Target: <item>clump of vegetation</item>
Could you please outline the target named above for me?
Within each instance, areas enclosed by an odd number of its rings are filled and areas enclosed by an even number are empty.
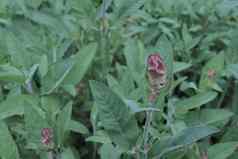
[[[238,119],[238,44],[238,3],[234,0],[87,0],[0,0],[0,140],[0,159],[7,159],[138,159],[237,159],[238,133],[237,123]]]

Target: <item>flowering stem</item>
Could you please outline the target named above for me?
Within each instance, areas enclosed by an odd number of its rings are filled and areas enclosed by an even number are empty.
[[[155,105],[156,99],[158,96],[161,88],[165,86],[167,77],[166,74],[166,66],[159,54],[153,54],[149,56],[147,62],[148,70],[147,70],[150,88],[150,93],[148,97],[149,105],[149,107],[153,107]],[[151,110],[146,112],[146,120],[144,129],[143,144],[144,159],[148,159],[148,152],[150,147],[149,140],[150,136],[149,131],[151,126],[153,111],[152,112]]]
[[[149,131],[151,124],[153,112],[151,111],[147,111],[146,114],[146,120],[144,129],[143,140],[144,159],[148,159],[148,145],[149,135]]]
[[[48,159],[54,159],[53,152],[54,151],[48,151]]]
[[[140,152],[136,152],[135,157],[136,159],[140,159]]]

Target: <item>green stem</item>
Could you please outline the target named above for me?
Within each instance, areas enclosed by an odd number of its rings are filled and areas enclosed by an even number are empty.
[[[104,25],[105,17],[102,17],[101,20],[100,30],[99,37],[99,50],[100,62],[102,73],[101,71],[100,76],[103,80],[107,74],[107,53],[108,49],[107,51],[108,40],[106,31],[105,31],[106,29]]]
[[[95,142],[93,145],[93,150],[94,148],[93,153],[93,159],[96,159],[97,155],[97,144]]]
[[[151,111],[147,111],[146,114],[146,120],[144,129],[143,140],[144,159],[148,159],[148,147],[149,141],[148,143],[149,139],[149,130],[151,125],[153,112]]]
[[[136,152],[135,156],[136,154],[135,158],[136,156],[136,159],[140,159],[140,152]]]
[[[54,159],[54,156],[52,151],[49,151],[48,154],[48,159]]]
[[[92,126],[93,130],[93,135],[95,135],[97,130],[96,126],[96,122],[95,121],[97,120],[96,117],[94,118],[91,117]],[[93,159],[96,159],[97,157],[97,149],[98,147],[97,143],[93,143],[93,157],[92,155]]]

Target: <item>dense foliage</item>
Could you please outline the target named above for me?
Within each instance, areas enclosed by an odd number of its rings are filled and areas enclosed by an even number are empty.
[[[237,159],[238,131],[238,2],[233,0],[62,0],[0,0],[0,134],[0,159],[141,159]],[[149,98],[152,87],[148,78],[147,59],[152,54],[160,54],[165,71],[163,75],[164,85],[157,89],[155,102],[151,103]]]

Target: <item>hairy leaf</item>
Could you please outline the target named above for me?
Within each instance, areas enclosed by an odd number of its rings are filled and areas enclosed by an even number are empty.
[[[214,158],[215,159],[226,159],[231,155],[233,154],[231,153],[234,153],[238,146],[238,142],[228,142],[226,143],[221,143],[211,146],[208,150],[208,157],[212,159]]]
[[[193,127],[187,128],[180,132],[174,136],[167,138],[163,139],[155,144],[152,149],[151,153],[153,153],[150,155],[156,158],[156,157],[160,157],[169,152],[179,149],[197,142],[198,141],[215,133],[218,132],[218,129],[205,126],[197,126]]]
[[[115,93],[103,84],[95,81],[91,81],[90,86],[91,84],[91,88],[95,102],[98,108],[100,121],[101,121],[101,126],[106,130],[113,142],[115,142],[122,149],[127,150],[133,146],[138,136],[139,130],[135,119],[130,112],[129,109],[120,97]]]
[[[190,112],[186,115],[185,120],[187,124],[191,125],[210,124],[214,124],[218,122],[223,122],[233,116],[233,113],[227,110],[221,109],[203,109],[199,111]]]
[[[217,95],[217,93],[215,92],[209,91],[211,92],[208,92],[200,93],[187,99],[177,101],[175,104],[177,114],[178,113],[185,113],[189,110],[200,107],[205,104],[206,104],[211,101],[215,99]]]
[[[67,76],[64,80],[63,84],[66,85],[75,85],[79,83],[82,79],[86,73],[86,72],[89,68],[92,61],[93,61],[95,54],[96,56],[97,45],[96,43],[92,43],[80,49],[80,51],[73,57],[72,58],[75,64],[74,66]]]
[[[0,141],[2,144],[0,146],[0,157],[4,159],[19,159],[19,154],[17,146],[14,141],[13,138],[10,133],[6,124],[2,121],[0,121]]]
[[[0,81],[12,82],[16,82],[23,83],[25,81],[25,77],[23,73],[24,72],[22,72],[16,68],[12,66],[8,65],[0,65]]]

